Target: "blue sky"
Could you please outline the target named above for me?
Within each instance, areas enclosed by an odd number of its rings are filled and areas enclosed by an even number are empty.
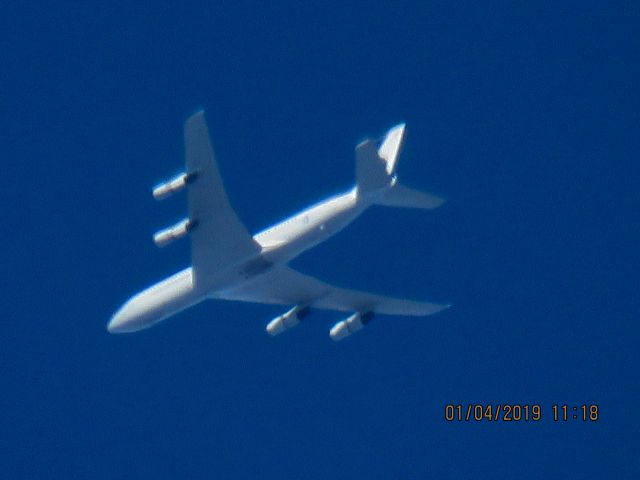
[[[133,5],[123,2],[8,4],[0,21],[2,132],[2,241],[4,334],[0,342],[0,463],[7,478],[541,478],[638,478],[638,217],[639,5],[634,2],[464,2],[349,3],[256,5],[252,2]],[[407,139],[398,170],[404,183],[445,194],[450,201],[434,213],[374,208],[342,233],[294,261],[295,267],[335,284],[403,296],[453,302],[452,310],[424,319],[380,317],[364,331],[340,344],[331,343],[327,330],[341,315],[318,311],[301,327],[275,340],[264,333],[265,324],[284,309],[266,306],[215,302],[204,303],[151,330],[130,336],[110,336],[104,328],[109,317],[129,295],[185,266],[190,261],[187,242],[158,250],[150,234],[185,215],[184,198],[155,203],[149,187],[183,167],[182,121],[198,107],[204,107],[230,200],[250,230],[257,231],[314,201],[352,186],[354,174],[353,146],[366,135],[379,135],[398,121],[407,121]],[[447,403],[541,404],[544,416],[540,422],[444,422]],[[599,422],[553,422],[551,404],[599,404]]]

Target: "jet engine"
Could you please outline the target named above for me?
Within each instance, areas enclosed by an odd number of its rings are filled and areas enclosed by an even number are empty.
[[[278,335],[291,328],[299,324],[301,320],[307,316],[310,312],[309,306],[296,306],[284,314],[275,318],[267,325],[266,330],[270,335],[274,336]]]
[[[183,173],[166,182],[158,185],[153,190],[153,195],[156,200],[161,200],[169,197],[175,193],[181,190],[189,183],[193,181],[196,177],[195,173]]]
[[[339,341],[347,337],[360,330],[374,318],[374,312],[359,313],[359,312],[352,315],[346,319],[338,322],[330,329],[330,337],[335,341]]]
[[[173,226],[156,233],[153,237],[155,244],[159,247],[163,247],[184,236],[198,225],[196,220],[185,219]]]

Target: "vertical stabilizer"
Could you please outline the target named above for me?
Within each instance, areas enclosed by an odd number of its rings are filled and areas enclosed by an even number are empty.
[[[379,149],[373,140],[368,139],[360,143],[356,148],[356,175],[358,192],[364,194],[392,186],[394,173],[404,137],[405,124],[399,124],[388,131]]]
[[[388,175],[392,175],[394,173],[404,139],[405,126],[404,122],[390,129],[378,151],[378,155],[386,162],[386,171]]]
[[[374,140],[368,139],[360,143],[356,148],[356,175],[358,194],[366,194],[383,188],[389,185],[390,178],[386,171],[386,166],[385,161],[379,156]]]
[[[379,148],[376,148],[375,142],[370,139],[365,140],[356,147],[356,167],[357,189],[358,194],[368,202],[391,207],[426,209],[436,209],[444,203],[444,198],[433,194],[412,189],[399,184],[395,171],[405,136],[405,124],[401,123],[390,129],[385,136]]]

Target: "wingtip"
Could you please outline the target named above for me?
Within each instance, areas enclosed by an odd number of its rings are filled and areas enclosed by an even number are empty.
[[[356,148],[355,146],[356,151],[366,148],[374,148],[375,150],[375,143],[373,139],[369,138],[366,138],[361,141],[357,143]]]
[[[426,303],[430,306],[424,314],[424,316],[432,315],[447,310],[453,306],[454,305],[450,303],[444,304],[429,304],[428,302]]]
[[[200,117],[204,117],[205,111],[204,107],[200,106],[195,109],[192,112],[187,118],[186,122],[188,123]]]
[[[447,198],[439,195],[434,195],[434,197],[436,200],[434,201],[434,205],[433,209],[438,208],[447,202],[448,200]]]
[[[402,136],[404,135],[404,132],[406,128],[406,122],[403,121],[396,124],[389,129],[385,135],[385,137],[386,137],[397,132],[400,132],[399,135]]]

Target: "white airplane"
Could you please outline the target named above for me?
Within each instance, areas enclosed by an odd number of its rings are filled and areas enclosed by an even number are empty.
[[[296,325],[315,308],[347,312],[351,315],[332,326],[330,332],[331,339],[338,341],[361,329],[377,314],[413,316],[431,315],[446,309],[449,305],[390,298],[373,294],[338,288],[294,270],[286,264],[305,251],[336,234],[372,205],[433,209],[444,203],[440,197],[406,188],[398,183],[395,169],[406,126],[402,123],[389,130],[378,149],[373,139],[365,140],[356,147],[356,186],[345,193],[325,200],[251,237],[229,203],[215,160],[203,111],[199,111],[187,120],[184,125],[186,172],[169,181],[154,188],[153,195],[159,201],[183,189],[187,190],[189,218],[154,235],[155,244],[162,247],[183,236],[190,234],[192,266],[181,271],[132,297],[112,317],[106,329],[112,333],[132,332],[148,328],[177,313],[206,299],[219,299],[291,306],[290,310],[272,320],[265,328],[270,335],[277,335]]]

